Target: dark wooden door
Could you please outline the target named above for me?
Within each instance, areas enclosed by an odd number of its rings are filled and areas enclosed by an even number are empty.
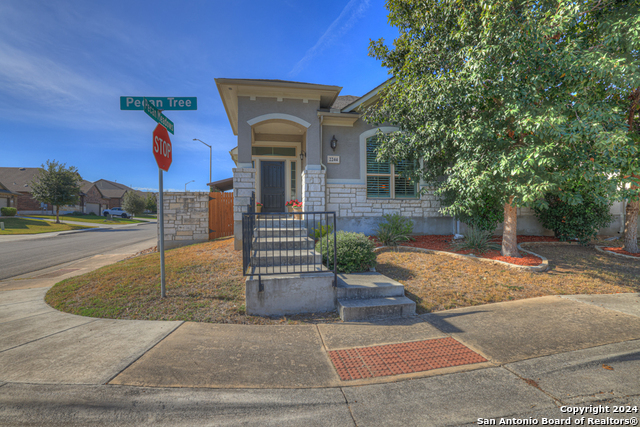
[[[285,212],[285,170],[284,166],[285,162],[271,161],[261,161],[260,165],[261,169],[261,197],[263,205],[262,212]]]

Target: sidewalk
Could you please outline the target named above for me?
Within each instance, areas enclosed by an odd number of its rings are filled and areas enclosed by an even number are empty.
[[[46,384],[139,387],[146,391],[167,388],[226,389],[263,389],[284,397],[286,389],[310,389],[327,398],[325,390],[336,388],[343,395],[353,421],[360,425],[407,425],[407,415],[420,415],[432,425],[469,423],[479,418],[531,413],[567,418],[557,408],[565,404],[583,405],[608,399],[640,402],[640,294],[545,297],[444,311],[401,320],[378,322],[267,326],[97,319],[60,313],[43,302],[47,288],[66,277],[83,273],[121,258],[126,254],[112,254],[0,282],[0,383],[14,391]],[[445,339],[452,339],[487,361],[391,375],[344,381],[338,373],[332,351],[347,349]]]

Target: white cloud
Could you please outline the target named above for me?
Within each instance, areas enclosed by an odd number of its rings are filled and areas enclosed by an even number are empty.
[[[294,76],[298,74],[312,59],[323,51],[337,40],[345,35],[353,26],[368,8],[370,0],[351,0],[344,8],[338,17],[332,23],[325,32],[318,40],[314,46],[308,50],[304,56],[294,67],[288,75]]]

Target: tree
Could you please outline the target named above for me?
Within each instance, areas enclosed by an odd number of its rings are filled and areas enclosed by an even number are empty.
[[[147,196],[145,204],[145,209],[151,212],[152,213],[156,213],[157,211],[157,201],[155,195],[151,193],[148,193]]]
[[[132,217],[142,214],[146,206],[146,202],[137,192],[133,191],[129,191],[125,193],[123,199],[122,208],[127,212],[131,213]]]
[[[60,206],[77,204],[80,194],[80,188],[82,179],[76,167],[72,166],[67,169],[66,164],[60,164],[54,160],[52,161],[47,160],[46,165],[42,165],[42,169],[39,170],[38,174],[30,184],[32,191],[32,197],[42,203],[47,203],[56,207],[56,223],[60,223],[59,218],[59,210]]]
[[[622,165],[638,155],[638,148],[630,138],[625,118],[628,102],[625,94],[640,83],[640,62],[630,51],[638,51],[638,1],[588,0],[579,2],[510,0],[465,1],[451,0],[388,0],[389,22],[401,32],[392,49],[386,46],[383,39],[371,42],[370,55],[380,60],[393,77],[381,91],[379,99],[365,111],[365,120],[375,123],[388,123],[399,127],[399,131],[379,136],[382,142],[377,157],[384,161],[423,160],[423,166],[411,174],[430,183],[440,195],[446,192],[495,195],[503,206],[504,220],[502,255],[519,256],[516,233],[518,207],[547,207],[544,194],[555,194],[564,202],[573,205],[582,203],[581,194],[571,189],[592,186],[594,195],[609,191],[603,175],[623,182]],[[452,213],[461,208],[458,197],[444,212]]]

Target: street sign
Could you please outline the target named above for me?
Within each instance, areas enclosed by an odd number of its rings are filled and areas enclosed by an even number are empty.
[[[143,110],[143,99],[145,98],[155,107],[160,110],[197,110],[197,97],[146,97],[124,96],[120,96],[121,110]]]
[[[167,172],[172,162],[172,145],[166,128],[160,124],[158,124],[153,132],[153,154],[160,169],[161,169]]]
[[[166,128],[170,132],[174,135],[174,125],[172,121],[171,121],[165,116],[157,109],[145,98],[143,101],[143,107],[145,112],[158,123]]]

